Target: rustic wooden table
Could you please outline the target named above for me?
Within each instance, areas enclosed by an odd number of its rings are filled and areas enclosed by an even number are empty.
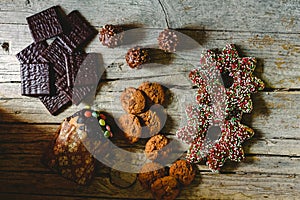
[[[253,128],[256,133],[253,139],[245,144],[246,159],[241,163],[227,163],[220,174],[213,174],[204,166],[200,166],[200,172],[191,186],[183,189],[178,199],[204,199],[289,198],[300,199],[300,150],[299,146],[300,134],[300,0],[269,0],[261,1],[213,0],[209,1],[199,0],[98,0],[67,0],[63,1],[53,0],[42,1],[34,0],[1,0],[0,6],[0,71],[0,199],[152,199],[151,192],[142,189],[139,183],[135,183],[131,188],[123,189],[110,183],[110,168],[104,166],[97,171],[97,177],[89,187],[79,186],[62,178],[45,167],[40,162],[41,155],[62,120],[80,108],[72,106],[57,116],[51,116],[38,99],[21,96],[19,66],[15,54],[31,43],[32,39],[25,18],[54,5],[60,5],[68,13],[76,8],[97,28],[107,23],[127,25],[153,30],[165,28],[168,24],[172,28],[178,29],[198,42],[202,48],[221,48],[228,43],[234,43],[240,48],[242,56],[254,56],[259,60],[255,74],[266,82],[265,90],[254,95],[254,111],[244,116],[244,123]],[[86,50],[90,52],[96,52],[101,54],[105,63],[115,63],[107,69],[105,79],[96,97],[95,106],[110,113],[122,113],[117,97],[126,86],[138,86],[142,79],[167,83],[173,93],[180,94],[191,89],[191,85],[183,78],[188,72],[184,65],[190,60],[198,59],[187,55],[183,61],[168,63],[160,62],[167,67],[141,71],[128,69],[122,58],[128,46],[109,50],[101,45],[96,37]],[[179,124],[178,104],[174,103],[166,107],[173,123],[167,123],[164,130],[173,135]],[[145,31],[144,36],[139,38],[142,44],[151,44],[156,37],[152,31]]]

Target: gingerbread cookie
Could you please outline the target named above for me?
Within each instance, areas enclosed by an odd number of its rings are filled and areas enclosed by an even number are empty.
[[[147,128],[145,132],[143,132],[143,137],[150,137],[155,135],[159,133],[159,132],[163,127],[165,123],[166,119],[166,112],[165,112],[163,107],[159,105],[153,105],[149,110],[145,112],[138,115],[140,118],[143,126],[144,126]]]
[[[123,109],[127,112],[131,114],[138,114],[144,111],[146,104],[146,102],[145,97],[141,91],[136,89],[132,87],[128,87],[130,88],[126,88],[122,93],[120,98]]]
[[[155,199],[160,200],[172,200],[176,198],[179,195],[180,191],[180,186],[178,182],[175,177],[170,176],[166,176],[158,179],[152,183],[151,187],[151,191]]]
[[[170,151],[171,153],[171,148],[167,146],[169,143],[169,139],[163,135],[159,134],[154,136],[149,139],[145,146],[145,153],[148,159],[152,160],[152,161],[156,160],[157,161],[164,161],[168,158]]]
[[[153,103],[158,104],[163,104],[165,100],[165,92],[162,86],[158,83],[147,82],[143,82],[139,87],[138,89],[143,91],[149,98]]]
[[[130,143],[134,143],[138,141],[141,136],[142,132],[142,128],[138,117],[134,115],[130,114],[123,114],[119,119],[119,125],[121,129],[124,133],[126,138],[128,139]]]
[[[179,160],[177,161],[171,165],[169,172],[169,175],[175,177],[179,182],[180,183],[185,186],[189,185],[194,179],[196,174],[196,168],[190,163],[185,160]]]
[[[162,177],[165,176],[165,168],[161,165],[157,163],[153,162],[149,163],[146,163],[141,169],[138,175],[138,179],[144,189],[149,189],[151,188],[151,184],[157,179]]]

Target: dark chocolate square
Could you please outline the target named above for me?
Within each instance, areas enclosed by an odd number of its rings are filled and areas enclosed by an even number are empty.
[[[95,95],[95,92],[96,86],[92,85],[81,86],[75,87],[71,87],[67,85],[67,79],[66,75],[62,77],[55,83],[55,84],[57,88],[65,94],[73,103],[77,105],[82,102],[82,100],[93,95]]]
[[[31,44],[21,51],[16,55],[17,59],[22,63],[41,63],[41,61],[39,58],[40,55],[48,46],[47,42],[43,41],[45,42],[35,43],[33,43]]]
[[[68,17],[69,23],[71,23],[72,28],[69,34],[63,34],[56,39],[62,40],[60,41],[66,49],[66,50],[70,52],[74,52],[74,51],[84,47],[87,43],[91,41],[97,34],[98,33],[96,29],[90,25],[82,15],[77,11],[73,11],[66,17]]]
[[[63,33],[63,15],[61,10],[59,6],[54,6],[50,8],[49,8],[29,17],[26,18],[33,38],[36,42],[40,42],[58,35]]]
[[[45,95],[49,95],[50,93],[50,86],[49,69],[49,65],[44,63],[45,64],[22,64],[20,69],[21,75],[21,94],[23,95],[32,96]]]
[[[70,103],[70,100],[66,94],[56,86],[61,77],[60,75],[55,72],[54,72],[52,77],[50,77],[55,79],[50,81],[54,82],[52,86],[54,87],[51,87],[55,90],[50,92],[52,93],[51,95],[43,96],[39,96],[39,98],[44,105],[52,115],[56,115],[66,106]]]

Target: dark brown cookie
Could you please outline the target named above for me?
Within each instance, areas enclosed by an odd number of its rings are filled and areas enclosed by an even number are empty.
[[[142,122],[142,125],[146,127],[147,129],[143,135],[144,138],[153,136],[157,134],[158,134],[165,124],[167,115],[165,111],[164,110],[163,106],[157,104],[152,106],[151,107],[148,111],[147,111],[138,115],[140,118]]]
[[[180,191],[180,186],[178,182],[175,177],[170,176],[166,176],[161,178],[160,178],[153,182],[151,186],[151,191],[155,199],[160,200],[172,200],[176,198],[179,195]]]
[[[170,152],[171,152],[171,148],[167,146],[169,143],[169,139],[163,135],[159,134],[154,136],[149,139],[145,146],[145,153],[148,159],[152,160],[152,161],[156,160],[157,161],[162,161],[167,160],[168,157]]]
[[[190,163],[185,160],[179,160],[177,161],[171,165],[169,172],[169,175],[175,177],[182,185],[186,186],[190,184],[194,179],[196,174],[196,168]]]
[[[120,99],[121,101],[122,106],[125,111],[131,114],[138,114],[144,111],[146,104],[146,102],[145,97],[141,91],[136,89],[132,87],[129,87],[125,89],[121,95]]]
[[[139,120],[137,116],[130,114],[124,114],[126,115],[122,115],[119,119],[119,124],[120,128],[124,133],[125,137],[129,140],[130,143],[134,143],[138,141],[141,136],[142,130],[142,128]]]
[[[140,68],[141,65],[150,61],[150,58],[148,49],[144,49],[139,47],[136,47],[129,49],[125,57],[127,63],[130,68]]]
[[[162,177],[165,176],[165,168],[161,165],[157,163],[153,162],[149,163],[146,163],[141,169],[138,175],[138,179],[144,189],[149,189],[151,188],[151,184],[157,179]]]
[[[158,104],[163,104],[165,100],[165,92],[163,88],[159,83],[145,82],[141,84],[138,89],[143,91],[149,98],[153,103]]]

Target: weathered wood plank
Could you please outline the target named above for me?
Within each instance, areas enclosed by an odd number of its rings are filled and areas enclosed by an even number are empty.
[[[161,5],[158,0],[153,1],[147,0],[141,1],[133,0],[126,0],[121,2],[117,0],[105,1],[64,1],[52,0],[40,2],[36,0],[24,1],[16,1],[2,0],[0,6],[2,10],[0,13],[0,23],[26,23],[25,18],[35,13],[54,5],[58,4],[62,6],[67,13],[74,9],[78,9],[92,24],[100,26],[106,23],[137,24],[147,27],[154,27],[165,28],[167,25],[164,18],[167,18],[171,28],[197,28],[211,30],[244,31],[277,32],[299,33],[299,10],[300,8],[298,0],[286,0],[274,1],[270,0],[258,2],[254,0],[248,1],[223,1],[215,0],[211,1],[175,0],[161,0]],[[161,6],[163,6],[166,13],[165,15]]]
[[[169,0],[161,0],[166,10],[171,27],[192,27],[190,28],[198,27],[206,29],[237,31],[250,31],[273,32],[292,32],[299,33],[299,12],[300,6],[298,0],[288,0],[274,1],[270,0],[264,1],[232,1],[228,0],[224,1],[215,0],[211,1],[175,0],[177,1]]]
[[[9,23],[18,24],[26,24],[26,17],[30,16],[36,13],[55,5],[59,5],[68,13],[74,10],[79,10],[86,19],[96,26],[101,26],[107,23],[120,24],[130,24],[151,27],[165,27],[164,15],[162,9],[158,6],[158,2],[148,0],[138,1],[126,0],[121,2],[116,0],[110,1],[105,0],[103,1],[99,1],[89,0],[84,2],[79,0],[65,1],[54,0],[46,1],[41,1],[35,0],[25,1],[19,0],[15,1],[3,0],[0,4],[1,9],[0,16],[0,24],[5,24]]]
[[[1,140],[0,141],[0,154],[19,154],[40,155],[44,152],[45,148],[49,143],[52,139],[54,134],[58,127],[58,125],[39,125],[13,124],[15,125],[7,124],[0,124],[0,130],[2,130],[0,133]],[[249,141],[244,145],[246,154],[263,155],[293,156],[300,156],[299,149],[299,140],[291,139],[274,139],[266,137],[262,138],[259,136],[255,135],[254,138]],[[123,147],[128,147],[130,146],[127,141],[118,138],[115,142],[118,146]],[[136,145],[138,149],[144,149],[144,143],[143,141]],[[183,150],[187,149],[186,145],[182,145]],[[168,135],[169,138],[173,138],[176,136]]]
[[[107,69],[105,78],[109,79],[124,78],[130,74],[134,78],[140,78],[146,72],[148,76],[156,76],[164,74],[179,73],[186,73],[196,65],[198,64],[200,52],[205,49],[214,48],[221,48],[228,43],[235,43],[241,50],[241,55],[246,56],[255,56],[258,60],[258,65],[255,73],[265,81],[268,88],[300,88],[300,69],[298,64],[300,61],[300,50],[299,35],[295,34],[289,34],[271,33],[265,34],[257,32],[250,33],[246,32],[191,31],[187,30],[182,30],[186,40],[192,44],[188,45],[190,49],[182,51],[178,51],[173,57],[168,57],[161,55],[156,55],[151,59],[162,67],[149,70],[146,67],[142,70],[131,70],[127,65],[125,61],[124,56],[128,48],[137,45],[135,44],[157,47],[157,42],[156,38],[160,30],[158,29],[138,29],[129,31],[129,37],[136,37],[136,42],[119,48],[111,49],[101,46],[97,37],[88,47],[86,51],[100,53],[103,58],[103,65],[107,66],[112,63],[117,63]],[[32,42],[29,31],[26,25],[14,25],[8,24],[2,25],[3,29],[0,30],[1,37],[0,40],[9,42],[10,46],[9,52],[2,52],[0,59],[0,82],[20,81],[19,68],[19,64],[14,55]]]
[[[285,175],[233,174],[202,174],[197,176],[194,182],[187,188],[184,187],[178,199],[230,199],[234,198],[241,199],[241,198],[246,199],[254,198],[258,199],[267,198],[289,198],[299,196],[299,185],[300,180],[298,175]],[[55,196],[55,195],[77,197],[104,198],[145,199],[151,199],[152,195],[149,191],[142,189],[138,182],[131,187],[126,189],[121,189],[115,186],[110,183],[109,177],[99,177],[94,180],[90,186],[78,186],[60,177],[51,174],[19,173],[14,172],[8,175],[8,174],[0,172],[0,182],[2,186],[0,192],[11,193],[19,193],[23,194]],[[31,187],[33,183],[35,187]]]
[[[254,109],[252,113],[244,116],[245,123],[256,130],[257,137],[273,139],[280,138],[299,138],[299,121],[300,115],[299,100],[300,96],[299,92],[260,92],[253,95],[254,105]],[[58,123],[84,106],[84,105],[77,106],[73,105],[58,116],[51,116],[38,99],[26,97],[22,97],[17,93],[19,84],[11,83],[6,87],[6,91],[0,90],[1,98],[0,103],[3,114],[0,117],[1,123],[10,122],[43,123]],[[172,103],[167,106],[166,109],[170,118],[167,121],[164,132],[175,133],[180,126],[181,119],[185,119],[184,109],[184,105],[193,100],[194,91],[189,89],[182,80],[182,87],[179,88],[171,84],[170,80],[165,77],[147,79],[151,81],[161,81],[167,85],[173,95],[172,99]],[[109,82],[101,85],[101,89],[97,95],[93,105],[95,109],[104,110],[116,117],[123,112],[119,100],[120,92],[126,87],[131,86],[136,87],[141,83],[134,80],[119,80]],[[173,75],[174,81],[176,78]],[[13,91],[8,93],[7,91]]]

